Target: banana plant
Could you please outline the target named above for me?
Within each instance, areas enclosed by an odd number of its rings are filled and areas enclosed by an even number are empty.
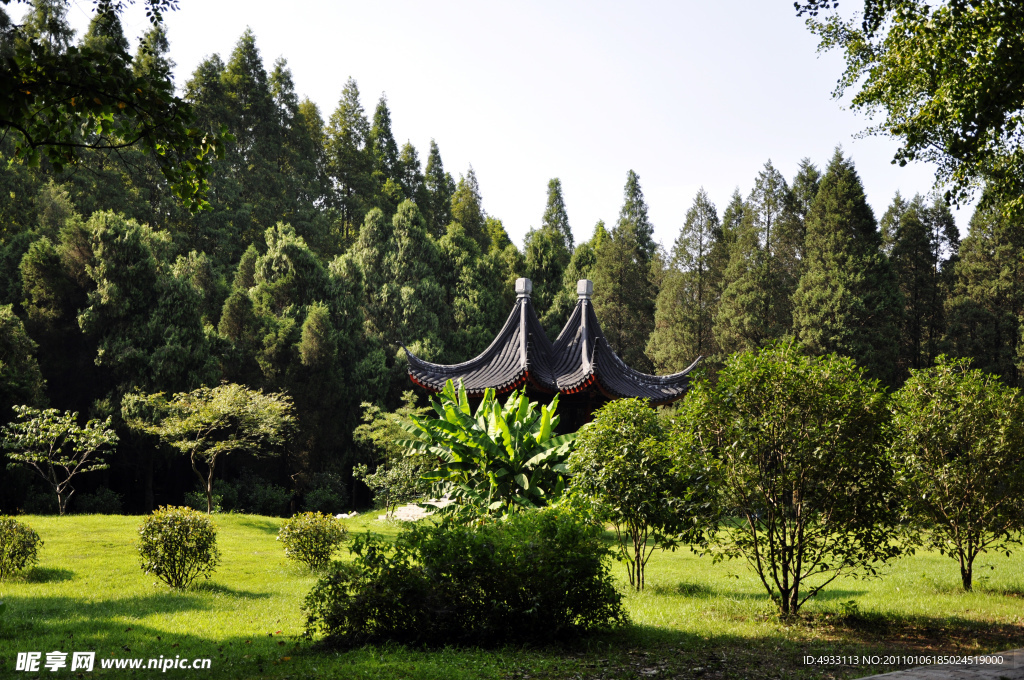
[[[438,462],[437,468],[423,476],[433,484],[434,494],[447,496],[454,502],[441,511],[466,519],[485,514],[502,516],[522,509],[543,506],[564,492],[567,472],[565,463],[577,434],[554,436],[559,420],[556,395],[549,406],[530,402],[524,391],[513,392],[502,407],[493,389],[488,389],[474,413],[461,380],[457,390],[450,379],[432,404],[438,417],[414,416],[407,430],[415,437],[401,442],[411,452]]]

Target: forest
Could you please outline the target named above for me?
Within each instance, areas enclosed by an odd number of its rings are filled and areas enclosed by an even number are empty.
[[[595,312],[612,347],[635,369],[661,374],[681,370],[703,355],[708,379],[728,354],[792,338],[809,352],[846,354],[891,390],[943,354],[966,358],[1011,386],[1021,387],[1024,361],[1024,225],[994,195],[981,202],[962,241],[944,197],[895,196],[880,219],[872,212],[853,162],[838,146],[831,159],[805,159],[788,179],[768,160],[756,177],[740,177],[728,205],[716,207],[702,189],[694,198],[671,245],[656,243],[638,174],[626,171],[622,207],[615,219],[595,224],[590,238],[576,244],[558,177],[548,182],[546,207],[520,249],[497,216],[487,213],[474,169],[446,170],[437,144],[418,150],[395,133],[387,100],[382,94],[370,113],[353,78],[342,84],[338,107],[328,114],[297,93],[285,59],[266,65],[251,31],[246,31],[230,55],[207,57],[181,87],[203,130],[226,132],[223,157],[211,165],[206,209],[193,212],[179,200],[153,156],[136,147],[82,151],[82,163],[29,162],[16,154],[12,137],[0,139],[0,424],[13,420],[17,404],[78,412],[81,418],[110,419],[120,439],[104,470],[81,478],[71,511],[147,512],[196,491],[188,461],[125,424],[123,410],[127,395],[183,392],[227,382],[290,396],[298,427],[280,456],[263,459],[235,453],[217,468],[224,504],[277,515],[300,509],[343,509],[370,503],[368,490],[352,478],[354,466],[377,464],[374,445],[353,434],[368,416],[409,406],[403,345],[426,360],[453,364],[473,357],[489,344],[513,305],[515,278],[532,279],[534,307],[553,340],[575,303],[577,279],[593,279]],[[83,44],[97,50],[125,51],[129,47],[116,14],[98,14],[77,43],[57,1],[33,3],[22,29],[55,52]],[[0,512],[56,512],[52,494],[25,468],[0,469]],[[131,62],[136,75],[166,78],[173,64],[162,26],[152,27]]]

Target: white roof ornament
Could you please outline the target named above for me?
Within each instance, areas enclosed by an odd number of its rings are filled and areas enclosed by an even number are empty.
[[[531,280],[527,278],[518,278],[515,283],[515,291],[517,295],[517,298],[530,298],[531,296],[533,286]]]
[[[593,292],[593,282],[590,280],[584,279],[578,281],[577,287],[577,291],[579,299],[591,299]]]

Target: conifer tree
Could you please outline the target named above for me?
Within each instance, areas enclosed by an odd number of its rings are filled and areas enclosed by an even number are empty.
[[[563,275],[562,284],[547,312],[541,320],[549,337],[553,340],[563,328],[577,302],[577,282],[582,279],[591,279],[597,258],[596,250],[599,243],[607,240],[608,235],[603,221],[598,221],[595,226],[595,231],[590,240],[581,243],[574,249]]]
[[[757,177],[752,192],[742,207],[735,206],[736,196],[726,212],[726,217],[733,224],[730,230],[734,240],[729,249],[729,263],[724,271],[722,296],[714,324],[714,336],[724,352],[753,349],[789,333],[792,323],[791,297],[796,286],[794,271],[798,268],[796,227],[789,208],[792,202],[790,191],[783,177],[769,160]]]
[[[794,221],[795,231],[795,251],[798,260],[802,262],[805,258],[806,222],[807,214],[820,186],[821,173],[808,157],[800,160],[798,172],[794,178],[791,186],[789,211]],[[797,273],[797,280],[801,272]]]
[[[948,328],[945,343],[948,350],[959,356],[973,358],[975,367],[1002,377],[1003,381],[1012,386],[1021,387],[1024,371],[1024,256],[1024,224],[1008,218],[1001,202],[993,197],[987,197],[971,218],[968,235],[959,247],[959,257],[953,268],[953,292],[946,305]]]
[[[649,371],[652,366],[644,351],[654,326],[654,309],[657,292],[652,279],[652,260],[657,246],[653,240],[653,230],[647,214],[647,208],[636,173],[630,169],[624,192],[624,202],[616,225],[596,248],[596,261],[593,269],[594,291],[594,310],[601,322],[603,331],[610,345],[627,364],[638,370]]]
[[[548,310],[562,285],[563,275],[571,257],[570,252],[566,245],[561,231],[549,226],[545,226],[540,229],[531,229],[525,237],[524,252],[526,267],[526,277],[532,280],[533,288],[532,301],[538,316],[542,317]]]
[[[541,221],[542,227],[537,230],[532,229],[527,233],[524,246],[524,252],[526,263],[526,277],[531,279],[533,286],[532,301],[539,317],[543,318],[551,306],[563,283],[563,276],[570,259],[573,245],[573,239],[561,191],[561,183],[556,177],[548,182],[547,204]]]
[[[338,210],[342,236],[347,239],[356,233],[369,207],[372,196],[372,159],[367,152],[369,125],[359,98],[359,92],[356,80],[349,78],[342,92],[338,107],[329,119],[326,150],[328,171],[333,187],[333,205]]]
[[[911,370],[931,366],[938,353],[939,343],[945,329],[943,307],[941,244],[934,238],[929,223],[929,208],[919,194],[909,204],[897,193],[892,204],[882,219],[882,236],[903,302],[899,339],[900,343],[897,364],[897,379],[902,382]]]
[[[882,241],[872,210],[867,203],[861,183],[852,162],[837,147],[807,216],[807,261],[793,300],[794,333],[810,351],[820,354],[834,352],[851,357],[868,370],[871,376],[891,385],[896,381],[896,352],[902,304],[896,281],[889,263],[881,249]]]
[[[465,176],[460,178],[454,193],[451,198],[451,217],[453,221],[459,223],[469,237],[476,241],[480,247],[482,252],[487,252],[490,246],[489,239],[486,229],[486,215],[482,207],[482,202],[478,180],[471,165]]]
[[[417,152],[412,143],[408,141],[401,147],[398,163],[398,181],[405,197],[414,201],[426,220],[429,201],[429,195],[426,189],[425,180]]]
[[[452,199],[455,193],[456,185],[450,174],[445,172],[437,144],[431,139],[429,153],[425,168],[424,185],[426,189],[428,199],[424,214],[427,220],[429,232],[436,238],[440,238],[445,232],[448,225],[452,220]]]
[[[399,150],[392,131],[390,110],[387,105],[386,95],[382,94],[375,110],[368,137],[367,150],[371,157],[374,198],[374,204],[382,209],[386,215],[392,215],[400,202],[406,198],[400,182],[401,168],[399,158]]]
[[[562,193],[560,178],[552,178],[548,184],[547,202],[541,224],[542,228],[551,228],[559,231],[562,235],[565,246],[571,252],[574,247],[574,239],[570,225]]]
[[[647,347],[647,353],[660,373],[672,373],[683,369],[699,356],[707,356],[717,353],[712,326],[718,302],[719,281],[723,272],[716,268],[716,250],[722,242],[722,232],[715,207],[702,187],[686,215],[685,222],[675,242],[656,302],[655,327]]]

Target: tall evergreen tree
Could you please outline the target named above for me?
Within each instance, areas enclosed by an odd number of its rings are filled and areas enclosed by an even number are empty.
[[[478,180],[471,165],[465,176],[460,178],[454,193],[451,198],[451,217],[453,221],[459,223],[469,237],[478,243],[482,252],[488,251],[490,246],[489,236],[486,229],[486,215],[482,207],[482,202]]]
[[[452,199],[456,190],[455,182],[449,173],[445,172],[438,147],[435,141],[431,139],[428,157],[425,168],[424,184],[428,199],[424,212],[430,233],[436,238],[440,238],[446,231],[448,225],[452,220]]]
[[[674,244],[668,268],[663,279],[656,303],[655,327],[647,347],[647,352],[659,372],[672,373],[683,369],[699,356],[713,355],[719,351],[714,340],[712,325],[718,302],[719,281],[723,272],[716,267],[721,263],[716,252],[722,241],[722,231],[715,206],[701,187],[686,215],[684,225]]]
[[[401,148],[398,161],[398,181],[405,197],[414,201],[426,220],[429,206],[429,196],[425,184],[425,179],[416,149],[408,140]]]
[[[792,182],[790,197],[790,212],[794,220],[795,232],[795,247],[797,258],[802,262],[805,258],[806,222],[807,214],[820,186],[821,178],[821,173],[808,157],[800,161],[798,171]]]
[[[903,301],[899,339],[900,343],[897,364],[897,378],[902,382],[911,370],[931,366],[939,350],[939,344],[945,329],[943,310],[942,262],[939,242],[934,238],[929,223],[929,208],[919,194],[909,204],[897,193],[892,204],[883,217],[883,243],[887,243],[889,258]]]
[[[552,178],[548,184],[547,201],[541,224],[542,228],[552,228],[561,233],[566,247],[571,253],[574,247],[574,239],[570,225],[563,197],[561,183],[559,178]]]
[[[562,284],[542,321],[549,338],[554,339],[564,326],[577,302],[577,284],[579,280],[592,278],[597,258],[596,251],[599,244],[607,240],[608,235],[603,221],[598,221],[591,239],[581,243],[574,249],[563,274]]]
[[[657,246],[653,240],[653,230],[647,214],[647,208],[636,173],[630,169],[624,192],[624,202],[616,225],[596,249],[596,262],[593,269],[594,291],[594,309],[601,321],[604,333],[611,346],[625,362],[638,370],[649,371],[653,366],[644,351],[654,326],[654,309],[657,292],[652,279],[652,260]]]
[[[531,229],[525,237],[524,252],[526,267],[526,277],[532,280],[533,288],[532,301],[538,315],[542,317],[548,310],[561,287],[565,270],[568,265],[571,255],[565,243],[563,233],[555,228],[545,226],[540,229]]]
[[[714,321],[714,335],[719,346],[726,352],[756,348],[789,333],[792,325],[791,297],[796,286],[794,273],[798,266],[796,226],[789,209],[792,199],[784,178],[769,160],[756,178],[754,188],[743,207],[735,206],[736,197],[726,212],[729,235],[734,240],[729,249],[729,263],[724,272],[722,298]]]
[[[1024,223],[1007,217],[1005,207],[997,200],[984,201],[971,218],[968,236],[962,242],[954,269],[953,292],[946,305],[948,329],[945,344],[950,352],[960,356],[974,358],[974,367],[999,375],[1010,386],[1021,386],[1024,373],[1024,260]]]
[[[895,383],[898,336],[902,304],[896,280],[889,263],[881,249],[882,241],[872,210],[866,201],[863,188],[852,162],[837,147],[807,216],[807,263],[793,299],[794,333],[813,352],[823,354],[833,352],[852,357],[874,377],[890,384]]]
[[[343,90],[340,103],[328,122],[326,151],[328,172],[334,188],[332,202],[338,211],[343,239],[352,238],[356,233],[372,201],[372,158],[367,151],[369,136],[369,125],[359,98],[359,92],[356,80],[349,78]]]
[[[83,45],[101,51],[128,56],[129,44],[125,36],[120,18],[116,13],[99,11],[93,15],[86,33],[81,41]]]
[[[386,95],[382,94],[375,110],[368,137],[367,150],[371,157],[374,198],[374,204],[382,209],[386,215],[392,215],[400,202],[405,198],[412,198],[405,195],[401,185],[401,168],[399,156],[399,150],[392,131],[391,116],[387,103]]]

